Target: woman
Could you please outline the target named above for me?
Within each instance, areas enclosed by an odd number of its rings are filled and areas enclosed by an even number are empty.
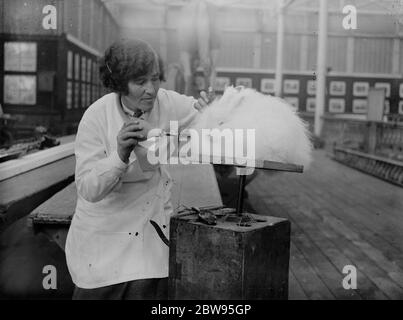
[[[138,145],[139,141],[147,139],[148,132],[155,128],[169,131],[169,122],[176,120],[180,131],[189,126],[197,115],[197,111],[206,106],[208,101],[207,95],[203,92],[199,100],[160,88],[160,75],[158,57],[149,44],[140,40],[120,40],[107,49],[100,67],[101,78],[105,87],[113,91],[94,102],[86,111],[79,125],[75,144],[76,166],[75,177],[78,195],[77,205],[66,242],[66,255],[69,271],[76,286],[73,299],[163,299],[167,297],[168,255],[168,248],[162,241],[150,221],[156,222],[165,235],[169,238],[169,218],[173,211],[170,201],[170,190],[172,181],[163,165],[148,164],[145,148]]]

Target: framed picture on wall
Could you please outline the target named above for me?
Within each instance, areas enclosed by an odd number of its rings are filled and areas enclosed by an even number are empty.
[[[4,103],[8,104],[29,105],[36,105],[37,83],[36,76],[32,75],[4,75]]]
[[[385,89],[385,96],[386,98],[390,98],[391,92],[391,84],[386,82],[378,82],[380,83],[375,83],[375,88],[381,88]]]
[[[307,83],[307,91],[308,95],[315,95],[316,93],[316,81],[314,80],[308,80]]]
[[[345,99],[329,99],[329,112],[332,113],[344,113],[345,111]]]
[[[72,51],[69,50],[67,54],[67,79],[72,79],[73,77],[73,55]]]
[[[369,90],[369,83],[367,82],[354,82],[353,87],[353,95],[359,97],[364,97],[368,96]]]
[[[292,107],[292,108],[294,111],[298,111],[299,107],[299,99],[296,97],[284,97],[284,100],[289,103]]]
[[[227,88],[226,87],[230,86],[230,78],[228,77],[216,77],[215,82],[215,88],[213,88],[217,91],[223,91]]]
[[[237,78],[236,80],[236,84],[234,85],[239,86],[243,86],[247,88],[252,88],[252,79],[250,78],[243,77],[241,78]]]
[[[390,112],[390,102],[389,100],[385,100],[384,105],[384,114],[389,114]]]
[[[316,98],[310,97],[311,98],[307,98],[306,103],[306,111],[309,112],[315,112],[316,104]]]
[[[335,96],[345,96],[346,94],[346,83],[343,81],[331,81],[330,84],[330,95]]]
[[[353,102],[353,113],[362,114],[363,114],[367,113],[368,105],[368,104],[367,100],[363,99],[354,99]]]
[[[261,79],[261,92],[263,93],[270,94],[274,94],[275,92],[275,79],[263,78],[265,79]]]
[[[299,92],[299,84],[300,84],[299,80],[293,79],[286,79],[288,80],[284,80],[284,87],[283,92],[286,94],[298,94]]]

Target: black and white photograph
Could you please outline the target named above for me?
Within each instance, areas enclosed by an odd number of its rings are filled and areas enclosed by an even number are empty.
[[[273,94],[275,93],[275,79],[271,79],[265,78],[267,79],[261,79],[261,86],[260,90],[262,93]]]
[[[330,95],[335,96],[345,96],[346,94],[346,83],[343,81],[331,81],[330,84]]]
[[[354,82],[353,87],[353,95],[356,97],[367,97],[369,92],[369,83],[367,82]]]
[[[329,99],[329,112],[332,113],[344,113],[345,111],[345,101],[344,99],[340,99],[332,98],[333,99]]]
[[[258,311],[268,315],[268,304],[258,304],[263,300],[312,300],[403,300],[403,0],[0,0],[0,300],[137,300],[135,318],[181,318],[202,316],[255,318]]]
[[[283,90],[285,94],[298,94],[299,92],[299,80],[291,79],[289,79],[284,81],[284,90]]]
[[[364,114],[368,112],[368,101],[365,99],[353,99],[353,113],[360,114]]]
[[[252,78],[244,77],[238,77],[240,78],[236,78],[235,84],[237,87],[239,86],[247,88],[252,88]]]

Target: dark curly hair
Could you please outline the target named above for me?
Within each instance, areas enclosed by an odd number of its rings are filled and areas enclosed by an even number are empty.
[[[151,71],[155,63],[158,63],[159,57],[148,43],[142,40],[136,39],[122,39],[113,43],[105,52],[104,56],[100,62],[100,77],[104,87],[114,92],[126,95],[128,94],[128,82],[130,81],[146,75]]]

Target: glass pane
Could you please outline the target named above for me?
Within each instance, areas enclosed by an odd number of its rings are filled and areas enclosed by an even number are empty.
[[[11,104],[34,105],[36,104],[36,76],[26,75],[4,75],[4,103]]]
[[[28,42],[4,42],[4,71],[22,71],[35,72],[37,63],[37,44]]]

